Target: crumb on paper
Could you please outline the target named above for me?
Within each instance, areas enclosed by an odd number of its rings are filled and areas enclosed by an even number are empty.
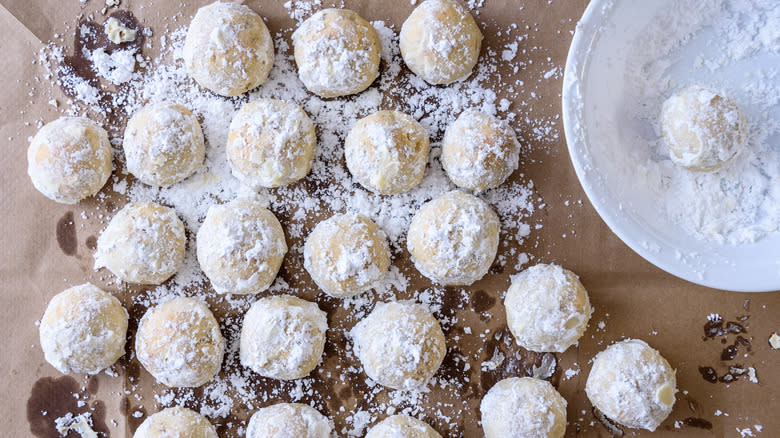
[[[532,367],[532,377],[539,379],[546,379],[550,377],[554,374],[557,362],[556,358],[553,354],[549,353],[545,353],[542,357],[540,365],[538,367],[534,364]]]
[[[105,15],[110,8],[115,8],[119,6],[121,2],[121,0],[105,0],[105,7],[101,9],[101,14]]]
[[[773,332],[771,336],[769,338],[769,343],[772,349],[780,349],[780,335],[777,334],[779,333]]]
[[[497,347],[494,351],[493,356],[487,361],[482,362],[481,367],[483,371],[492,371],[496,369],[504,362],[505,356]]]
[[[757,378],[756,371],[754,367],[748,367],[747,371],[748,379],[750,382],[755,383],[759,383],[758,379]]]
[[[117,19],[111,16],[104,24],[104,31],[110,41],[116,44],[120,44],[124,42],[130,42],[135,40],[137,35],[137,31],[127,27]]]
[[[74,417],[72,413],[67,413],[67,414],[54,420],[55,421],[56,429],[61,436],[66,436],[72,431],[80,434],[82,438],[98,438],[97,433],[92,428],[91,413],[83,413]]]

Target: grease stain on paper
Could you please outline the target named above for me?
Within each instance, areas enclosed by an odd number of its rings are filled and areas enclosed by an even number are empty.
[[[87,385],[88,394],[82,393],[80,385],[73,377],[67,376],[57,377],[43,377],[35,382],[26,406],[27,417],[32,435],[39,438],[61,438],[55,420],[70,414],[74,417],[83,413],[90,413],[92,420],[92,429],[103,437],[109,437],[110,433],[105,421],[106,413],[105,404],[99,400],[89,403],[90,394],[96,393],[98,388],[97,379],[90,379]]]
[[[59,247],[65,255],[72,256],[77,255],[78,243],[74,219],[74,215],[72,211],[69,211],[59,219],[56,226],[56,237]]]

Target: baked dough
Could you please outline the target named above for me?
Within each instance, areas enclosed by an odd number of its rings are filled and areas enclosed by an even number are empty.
[[[459,187],[479,192],[497,187],[505,181],[518,166],[520,147],[513,129],[505,122],[485,113],[469,110],[460,115],[446,130],[442,145],[441,162],[450,179]]]
[[[478,60],[482,38],[480,30],[471,14],[456,0],[426,0],[416,8],[402,25],[400,35],[400,48],[403,59],[410,70],[431,84],[447,84],[467,78]]]
[[[699,86],[693,86],[681,90],[664,102],[662,109],[661,125],[671,160],[678,165],[690,170],[701,171],[710,171],[721,167],[735,156],[744,148],[747,138],[747,125],[743,113],[732,99],[716,91]]]
[[[292,296],[284,295],[260,299],[251,306],[244,318],[241,331],[240,344],[240,359],[242,364],[265,377],[284,380],[298,379],[307,376],[319,363],[324,349],[327,327],[327,315],[314,303]]]
[[[371,288],[385,276],[390,266],[390,252],[385,233],[372,221],[364,216],[350,213],[336,215],[318,224],[307,238],[304,247],[304,267],[318,286],[329,295],[336,297],[346,297],[358,294]]]
[[[633,428],[643,428],[653,432],[671,412],[675,401],[676,385],[675,371],[659,353],[642,340],[628,339],[611,345],[596,355],[585,387],[587,395],[592,404],[609,418],[625,426]]]
[[[225,96],[235,96],[257,87],[265,81],[271,69],[274,58],[273,42],[270,33],[261,17],[247,6],[235,3],[218,1],[198,9],[189,26],[183,49],[183,57],[187,71],[197,83],[217,94]]]
[[[408,415],[395,415],[389,417],[374,425],[367,433],[365,438],[442,438],[440,434],[434,430],[431,426],[424,422]]]
[[[273,283],[288,249],[282,227],[274,214],[252,199],[237,199],[225,204],[211,206],[207,212],[206,217],[197,234],[197,258],[203,271],[211,282],[212,286],[217,293],[250,294],[264,291]]]
[[[246,433],[246,438],[330,438],[333,431],[332,422],[312,407],[297,403],[280,403],[259,409],[251,416]]]
[[[429,137],[424,128],[410,116],[398,111],[378,111],[358,121],[349,133],[345,141],[345,154],[346,164],[353,177],[367,189],[387,195],[395,194],[409,190],[419,184],[423,178],[429,154]]]
[[[407,238],[407,246],[416,267],[421,273],[435,282],[444,285],[470,285],[484,276],[488,271],[494,260],[497,253],[500,223],[497,215],[487,203],[476,197],[459,191],[452,191],[439,196],[423,205],[412,219]]]
[[[560,438],[564,436],[566,427],[566,410],[567,402],[548,381],[527,377],[512,377],[500,381],[493,386],[483,398],[480,407],[483,428],[486,438],[507,438],[512,437],[535,438]]]
[[[436,372],[441,364],[446,352],[445,339],[439,323],[429,311],[421,305],[406,301],[377,303],[373,311],[353,328],[352,335],[356,354],[364,368],[365,373],[372,379],[385,386],[395,389],[417,389],[424,386]]]
[[[322,97],[329,98],[343,96],[358,93],[368,88],[377,77],[380,62],[381,44],[377,33],[372,25],[355,12],[347,9],[325,9],[316,13],[302,23],[293,34],[294,57],[298,68],[299,77],[308,90]]]
[[[74,204],[99,192],[111,174],[112,168],[112,152],[107,133],[100,125],[84,117],[62,117],[43,126],[33,138],[27,152],[28,166],[28,173],[36,189],[48,198],[60,203]]]
[[[198,120],[185,106],[172,103],[159,103],[145,106],[128,121],[124,134],[123,147],[129,172],[142,182],[154,186],[170,186],[190,176],[202,165],[205,155],[204,137]]]
[[[187,408],[178,406],[167,408],[148,417],[138,428],[132,438],[218,438],[215,427],[211,424],[207,418],[196,412]]]
[[[136,356],[145,369],[158,381],[170,387],[199,387],[214,378],[220,369],[224,353],[225,345],[217,320],[205,304],[193,298],[183,297],[174,299],[149,309],[139,322],[135,343]]]
[[[54,296],[49,303],[40,322],[39,331],[41,346],[46,360],[59,371],[65,374],[79,373],[96,374],[115,363],[125,352],[124,348],[128,323],[128,314],[117,298],[89,283],[72,287]]]
[[[160,284],[176,273],[184,260],[186,239],[184,226],[173,209],[151,202],[135,202],[125,205],[112,219],[97,240],[97,249],[95,253],[95,269],[105,267],[122,280],[130,283],[145,284]]]
[[[512,282],[504,301],[507,317],[507,324],[518,345],[535,352],[563,352],[579,340],[586,328],[592,312],[587,291],[573,272],[553,264],[537,264],[526,269],[512,278]]]
[[[245,184],[256,189],[263,187],[271,188],[292,183],[304,177],[310,170],[316,146],[316,137],[314,124],[302,108],[293,102],[273,99],[259,99],[243,105],[230,123],[227,146],[227,156],[234,175]]]

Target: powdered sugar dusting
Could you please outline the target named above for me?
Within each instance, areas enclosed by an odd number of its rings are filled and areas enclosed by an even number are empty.
[[[88,113],[112,125],[113,146],[120,145],[121,122],[108,121],[115,108],[129,116],[149,103],[176,102],[190,109],[201,123],[206,143],[205,163],[191,177],[169,187],[151,187],[129,178],[121,154],[117,154],[117,168],[110,188],[130,201],[153,200],[173,208],[186,226],[189,239],[184,263],[172,281],[133,294],[128,307],[136,310],[130,317],[138,318],[138,311],[185,295],[207,302],[218,316],[225,342],[225,356],[219,376],[198,389],[155,387],[153,399],[142,399],[151,386],[148,377],[130,378],[130,392],[147,410],[162,406],[185,405],[196,409],[220,427],[244,435],[248,414],[261,407],[280,400],[304,402],[335,419],[340,434],[357,437],[386,413],[404,413],[425,419],[450,436],[462,435],[464,427],[455,412],[465,412],[470,402],[459,395],[471,385],[474,370],[467,359],[448,338],[449,353],[459,357],[434,376],[425,390],[390,390],[366,378],[348,340],[349,330],[372,310],[375,302],[412,298],[432,312],[446,333],[460,321],[459,313],[468,307],[469,291],[415,285],[427,282],[409,265],[405,239],[412,217],[422,204],[455,188],[440,164],[441,142],[445,129],[462,112],[470,108],[508,121],[519,136],[544,146],[558,136],[556,119],[536,118],[531,115],[532,102],[511,103],[525,85],[519,81],[504,81],[497,71],[513,69],[490,47],[468,79],[446,87],[433,87],[404,69],[398,46],[397,25],[373,21],[382,46],[382,65],[378,79],[364,92],[344,98],[325,100],[309,93],[298,78],[287,28],[274,36],[275,57],[273,67],[263,86],[236,98],[222,98],[197,87],[183,67],[182,49],[186,28],[175,29],[161,37],[162,54],[152,59],[142,57],[145,72],[135,72],[115,95],[56,67],[63,53],[62,48],[49,48],[55,54],[52,73],[71,90],[95,90],[76,94],[68,113]],[[290,246],[280,275],[265,294],[293,294],[315,301],[330,316],[324,362],[305,378],[285,382],[262,378],[239,363],[240,328],[244,314],[259,297],[214,294],[197,261],[194,238],[210,206],[245,197],[257,198],[280,219]],[[317,128],[317,145],[310,173],[301,181],[274,189],[250,190],[233,175],[225,153],[230,123],[242,104],[262,98],[289,100],[303,107]],[[302,266],[304,240],[317,222],[341,211],[362,214],[374,221],[387,236],[394,263],[372,292],[341,300],[331,298],[314,288]],[[408,113],[424,127],[430,138],[431,151],[421,183],[409,191],[390,197],[367,191],[354,180],[344,164],[343,141],[357,120],[384,108]],[[543,204],[529,178],[520,173],[497,188],[479,194],[501,218],[501,241],[496,270],[513,269],[529,259],[517,249],[533,232],[527,220]],[[320,8],[315,4],[292,1],[285,5],[292,18],[300,21]],[[527,49],[519,48],[513,63],[521,64]],[[352,400],[355,408],[350,412],[342,400]]]
[[[627,157],[625,168],[640,179],[658,209],[696,238],[731,244],[751,243],[776,230],[780,221],[780,191],[776,182],[780,175],[780,153],[776,141],[780,132],[778,113],[780,93],[776,78],[779,72],[776,67],[760,67],[756,74],[734,76],[730,73],[734,68],[744,70],[744,63],[759,56],[770,57],[780,54],[780,8],[776,3],[763,0],[748,0],[733,2],[713,0],[706,2],[675,2],[635,41],[628,64],[628,73],[635,77],[629,90],[629,101],[642,102],[631,109],[649,132],[640,141],[648,146]],[[713,86],[731,96],[746,114],[748,138],[745,150],[721,169],[711,172],[692,172],[674,165],[668,158],[668,150],[660,134],[661,103],[675,91],[689,85]],[[702,49],[704,53],[693,53],[688,42],[705,39],[714,47]],[[679,83],[673,80],[689,68],[688,82]]]

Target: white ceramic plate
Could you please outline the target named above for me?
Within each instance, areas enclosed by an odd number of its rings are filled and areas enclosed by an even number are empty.
[[[633,78],[627,73],[630,41],[635,41],[641,31],[651,25],[674,0],[592,0],[578,25],[568,56],[563,87],[563,119],[570,155],[578,177],[589,199],[608,226],[632,249],[658,267],[676,276],[704,286],[735,291],[770,291],[780,289],[780,232],[772,232],[756,242],[735,245],[718,243],[694,237],[665,215],[655,214],[653,205],[626,177],[626,169],[616,169],[614,157],[632,139],[648,135],[641,126],[627,115],[625,94]],[[777,69],[778,57],[758,57],[746,58],[733,72],[721,73],[720,81],[738,80],[745,71],[768,67]],[[705,29],[683,43],[678,50],[693,53],[713,52]],[[674,82],[685,83],[690,80],[691,68],[670,67],[669,74]],[[776,136],[771,139],[776,148]]]

